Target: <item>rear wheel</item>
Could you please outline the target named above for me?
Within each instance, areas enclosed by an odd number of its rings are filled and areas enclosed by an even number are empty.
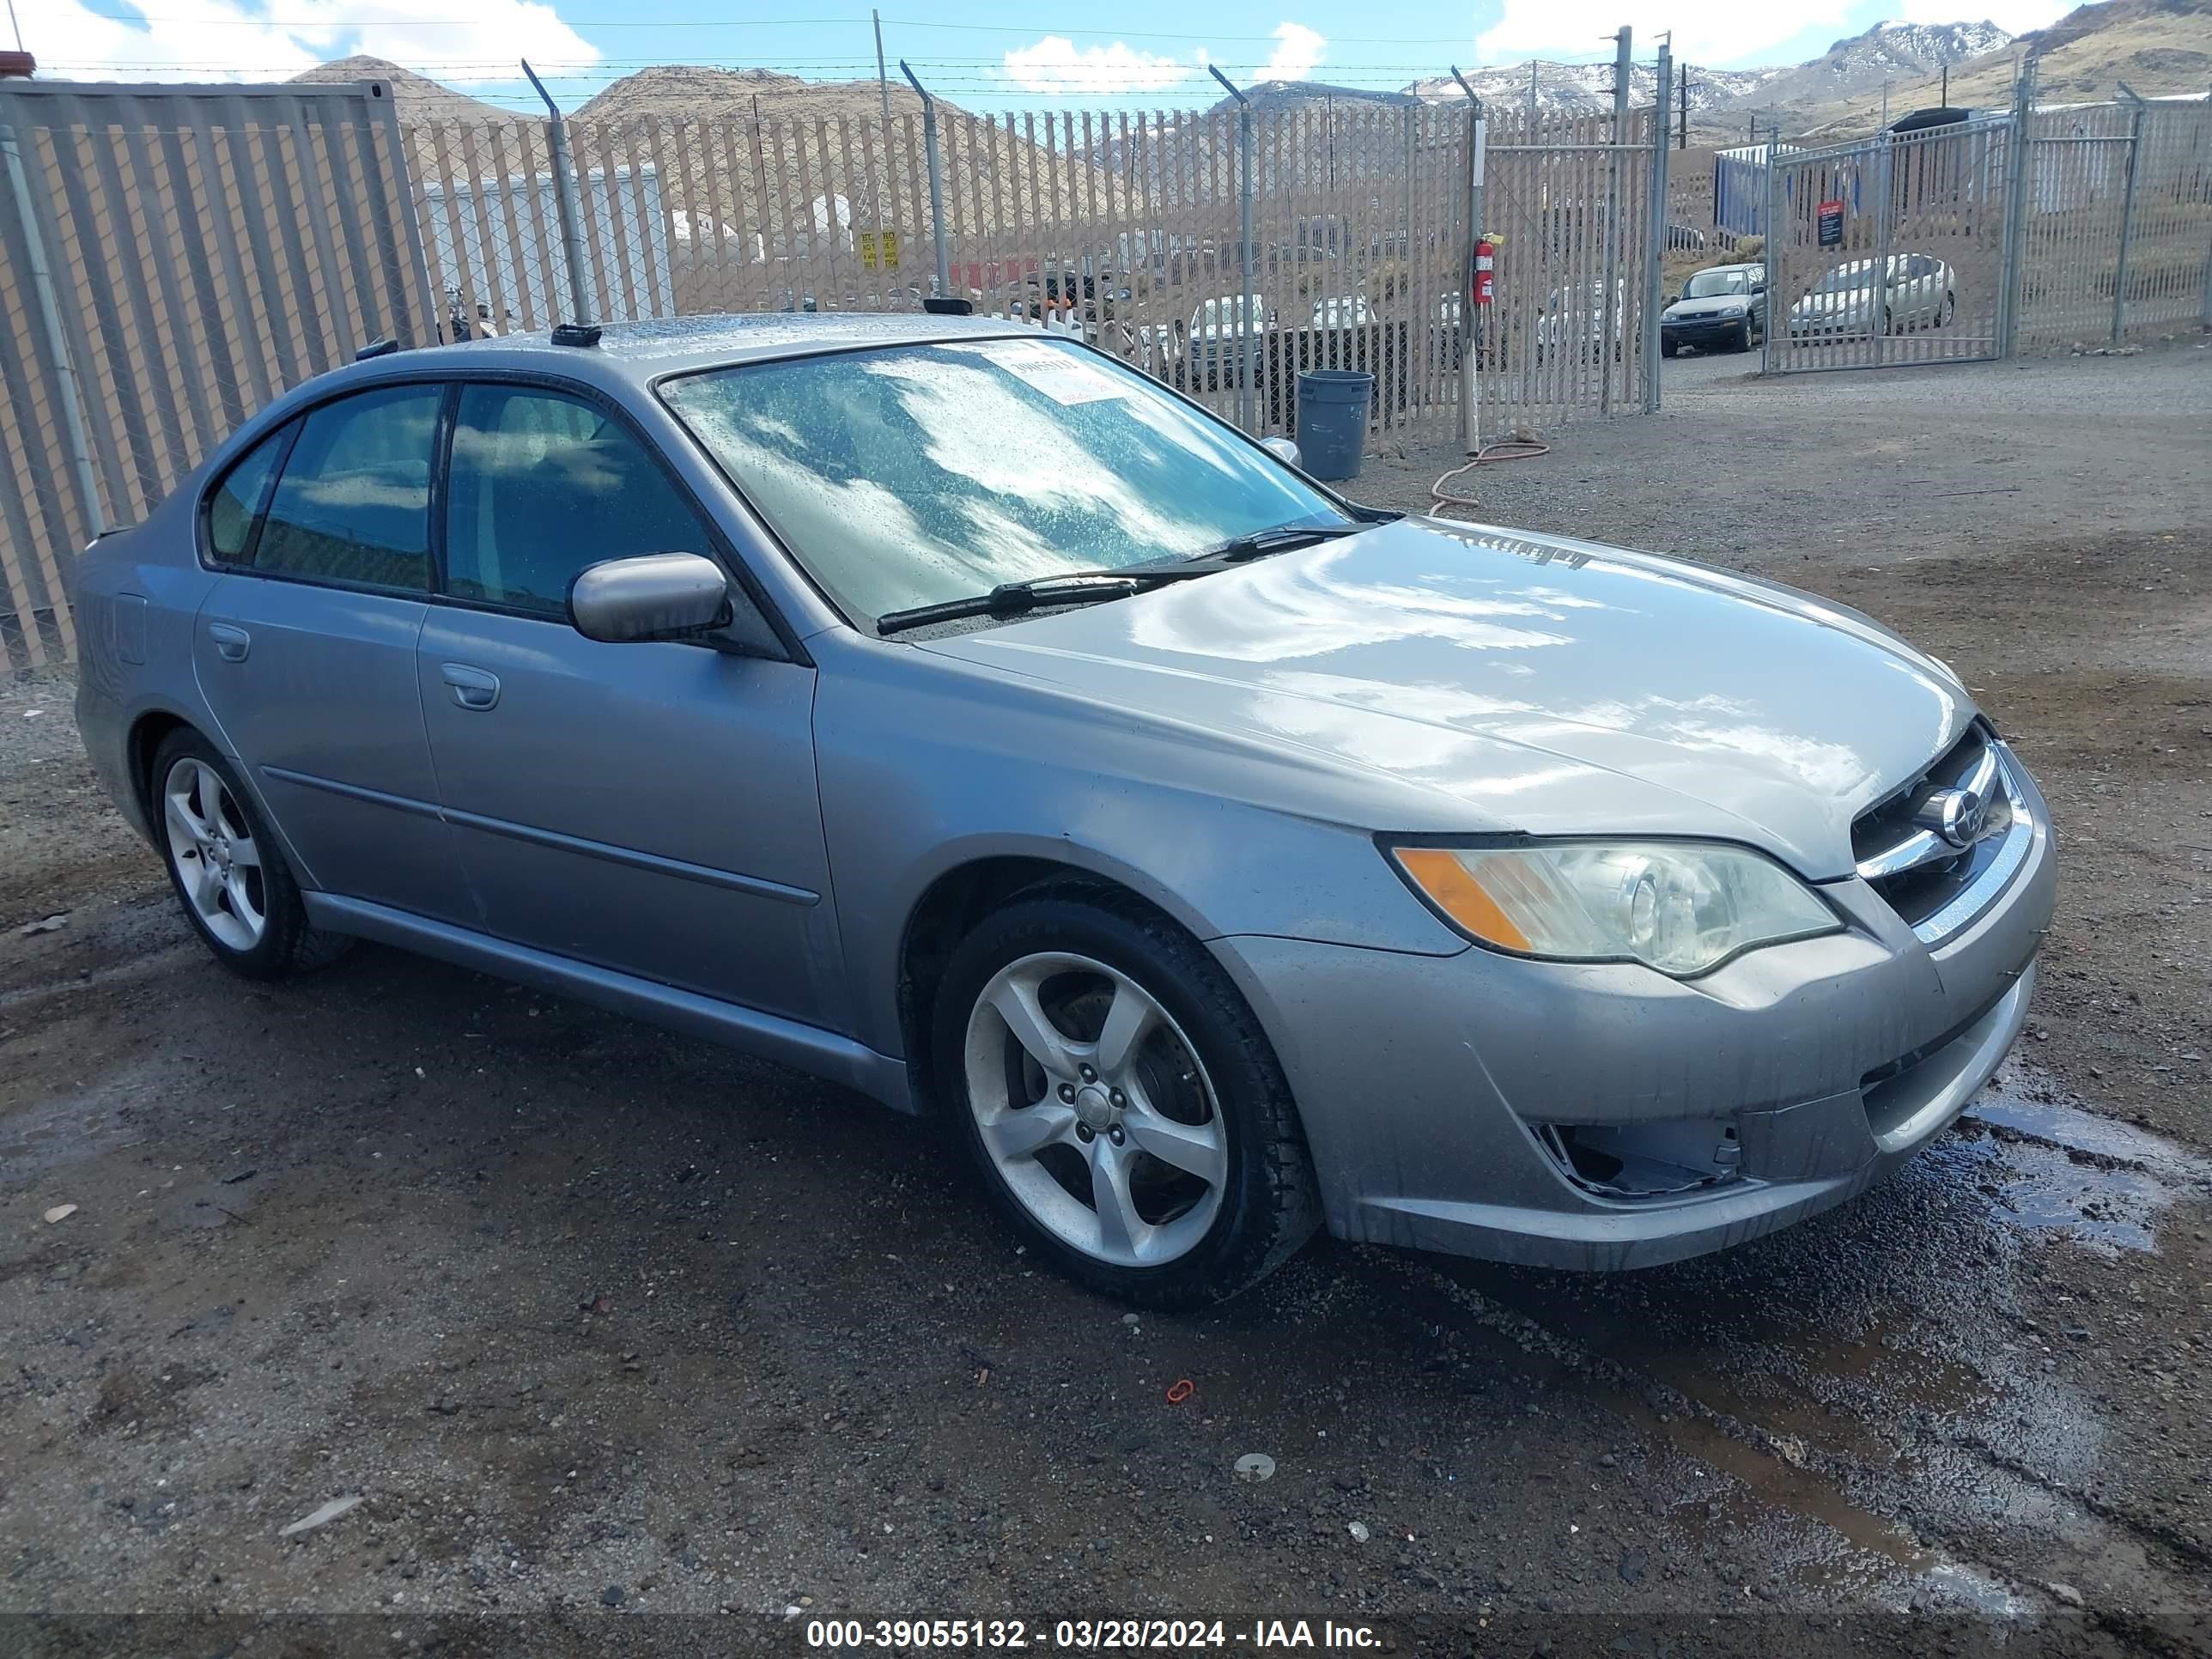
[[[277,847],[258,818],[228,763],[201,734],[186,728],[171,733],[156,751],[149,775],[157,824],[171,880],[188,920],[219,961],[247,978],[270,979],[324,965],[343,953],[354,941],[344,936],[319,932],[309,927],[297,884]]]
[[[1935,327],[1941,328],[1949,325],[1955,315],[1955,295],[1948,291],[1943,298],[1935,320]]]
[[[1175,924],[1112,890],[1072,887],[1019,900],[984,921],[953,953],[937,992],[933,1048],[939,1097],[990,1198],[1024,1241],[1080,1283],[1109,1296],[1155,1307],[1188,1307],[1222,1300],[1255,1284],[1295,1251],[1319,1224],[1319,1205],[1286,1080],[1257,1021],[1219,964]]]

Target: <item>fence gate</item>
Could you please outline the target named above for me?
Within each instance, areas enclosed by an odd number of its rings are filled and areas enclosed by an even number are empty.
[[[435,338],[432,303],[388,86],[155,87],[0,82],[0,642],[9,666],[33,665],[76,655],[64,581],[70,561],[97,530],[140,519],[223,437],[282,390],[347,359],[362,343],[385,335],[410,345]]]
[[[2016,149],[2013,118],[1996,116],[1910,134],[1890,133],[1820,150],[1778,151],[1766,170],[1767,373],[1984,360],[2004,355]]]

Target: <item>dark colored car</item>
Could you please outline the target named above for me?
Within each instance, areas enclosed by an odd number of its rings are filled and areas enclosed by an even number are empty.
[[[1662,356],[1673,358],[1684,345],[1702,351],[1725,349],[1745,351],[1765,337],[1766,312],[1765,273],[1762,264],[1746,264],[1712,267],[1691,275],[1679,300],[1665,308],[1661,319]]]

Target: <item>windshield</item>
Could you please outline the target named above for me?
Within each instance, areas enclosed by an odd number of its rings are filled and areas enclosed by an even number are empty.
[[[1235,328],[1241,301],[1241,296],[1230,296],[1204,301],[1198,309],[1192,325],[1196,328],[1222,326]],[[1265,304],[1261,296],[1254,295],[1248,315],[1255,326],[1263,320]]]
[[[1747,293],[1749,285],[1747,271],[1743,269],[1703,270],[1692,276],[1684,290],[1684,298],[1698,298]]]
[[[677,380],[661,388],[665,401],[812,575],[853,611],[866,617],[971,596],[1004,583],[1198,555],[1234,538],[1285,525],[1350,523],[1327,499],[1261,452],[1139,374],[1072,342],[1036,337],[911,345],[732,367]]]
[[[1830,271],[1811,291],[1817,293],[1832,293],[1851,291],[1872,286],[1873,261],[1861,260],[1844,264]]]

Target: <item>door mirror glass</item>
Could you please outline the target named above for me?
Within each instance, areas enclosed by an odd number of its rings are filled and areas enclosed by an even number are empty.
[[[1299,448],[1296,442],[1287,437],[1270,436],[1261,440],[1261,447],[1285,465],[1294,467],[1301,465],[1302,459]]]
[[[587,638],[613,643],[693,639],[730,623],[733,611],[726,577],[715,562],[692,552],[666,552],[615,559],[591,565],[575,577],[568,595],[569,617],[575,629]]]

